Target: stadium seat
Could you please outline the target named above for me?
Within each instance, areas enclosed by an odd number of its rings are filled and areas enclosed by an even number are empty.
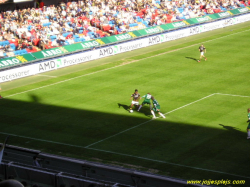
[[[21,50],[21,55],[26,54],[28,53],[26,49],[22,49],[24,50]]]
[[[79,42],[79,38],[75,38],[74,40],[75,42]]]
[[[85,41],[85,39],[83,38],[79,38],[78,41],[81,42]]]
[[[66,39],[64,44],[66,45],[69,45],[68,39],[67,41]]]
[[[9,45],[11,43],[7,40],[5,41],[0,42],[0,45],[3,46]]]
[[[43,23],[43,27],[46,27],[51,25],[51,22],[47,22],[49,23]]]
[[[27,28],[28,30],[29,31],[30,31],[32,27],[30,24]]]
[[[10,46],[14,51],[16,48],[15,44],[11,43]]]
[[[179,12],[182,13],[184,9],[182,8],[178,8]]]
[[[62,34],[64,38],[65,37],[66,37],[72,33],[69,32],[64,33]]]
[[[55,35],[51,35],[50,38],[52,40],[57,39],[57,36]]]

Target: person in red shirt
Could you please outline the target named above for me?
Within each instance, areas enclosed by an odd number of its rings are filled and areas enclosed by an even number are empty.
[[[41,0],[41,2],[39,4],[39,8],[43,8],[44,6],[44,2]]]

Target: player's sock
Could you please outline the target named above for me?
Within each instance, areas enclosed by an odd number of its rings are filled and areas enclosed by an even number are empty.
[[[162,113],[159,113],[164,119],[165,117]]]
[[[248,134],[248,138],[250,138],[250,131],[248,131],[247,134]]]
[[[141,109],[142,105],[140,105],[138,109],[138,111]]]
[[[151,112],[153,116],[153,118],[156,118],[154,111],[151,110]]]

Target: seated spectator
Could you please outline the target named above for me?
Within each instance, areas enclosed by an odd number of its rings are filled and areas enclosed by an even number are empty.
[[[163,0],[159,3],[154,0],[145,2],[144,0],[131,0],[117,1],[89,0],[85,2],[81,1],[75,2],[61,3],[57,6],[53,5],[48,7],[44,6],[40,9],[30,8],[17,11],[7,11],[0,14],[0,41],[9,40],[10,43],[14,43],[17,49],[25,49],[33,44],[30,41],[41,49],[49,48],[63,45],[67,38],[69,43],[74,43],[72,36],[63,37],[61,33],[70,33],[74,35],[82,34],[85,40],[119,34],[134,30],[142,29],[151,26],[159,25],[185,19],[193,18],[240,7],[243,6],[249,5],[250,0],[215,0],[211,1],[197,0],[186,1],[174,0]],[[29,40],[25,42],[21,42],[21,47],[13,37]],[[56,40],[51,41],[49,40],[51,35],[59,35]],[[129,26],[129,24],[135,24],[139,26]],[[93,32],[90,37],[88,32]]]
[[[10,45],[7,45],[4,47],[6,52],[13,52],[15,50],[11,48]]]
[[[57,44],[61,46],[64,45],[65,39],[65,38],[61,33],[58,37],[57,41],[55,42],[59,43]],[[53,43],[53,42],[52,41],[52,43]]]
[[[72,36],[67,40],[69,44],[74,44],[74,40]]]
[[[17,50],[22,50],[23,48],[22,49],[22,45],[23,44],[19,43],[16,49]]]
[[[51,43],[51,46],[54,47],[59,47],[59,43],[58,45],[57,40],[54,39]]]
[[[3,48],[0,48],[0,59],[3,58],[4,58],[4,52],[5,52]]]

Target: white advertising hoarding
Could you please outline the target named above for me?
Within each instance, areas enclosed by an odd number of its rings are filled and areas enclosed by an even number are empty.
[[[34,64],[3,71],[0,72],[0,83],[33,75],[62,68],[73,65],[113,55],[134,50],[145,47],[157,44],[174,40],[185,37],[217,29],[244,22],[250,21],[250,14],[245,14],[233,18],[229,18],[209,23],[206,23],[199,25],[172,31],[165,33],[147,37],[146,38],[138,39],[110,46],[97,49],[91,51],[76,53],[71,55],[59,57]]]

